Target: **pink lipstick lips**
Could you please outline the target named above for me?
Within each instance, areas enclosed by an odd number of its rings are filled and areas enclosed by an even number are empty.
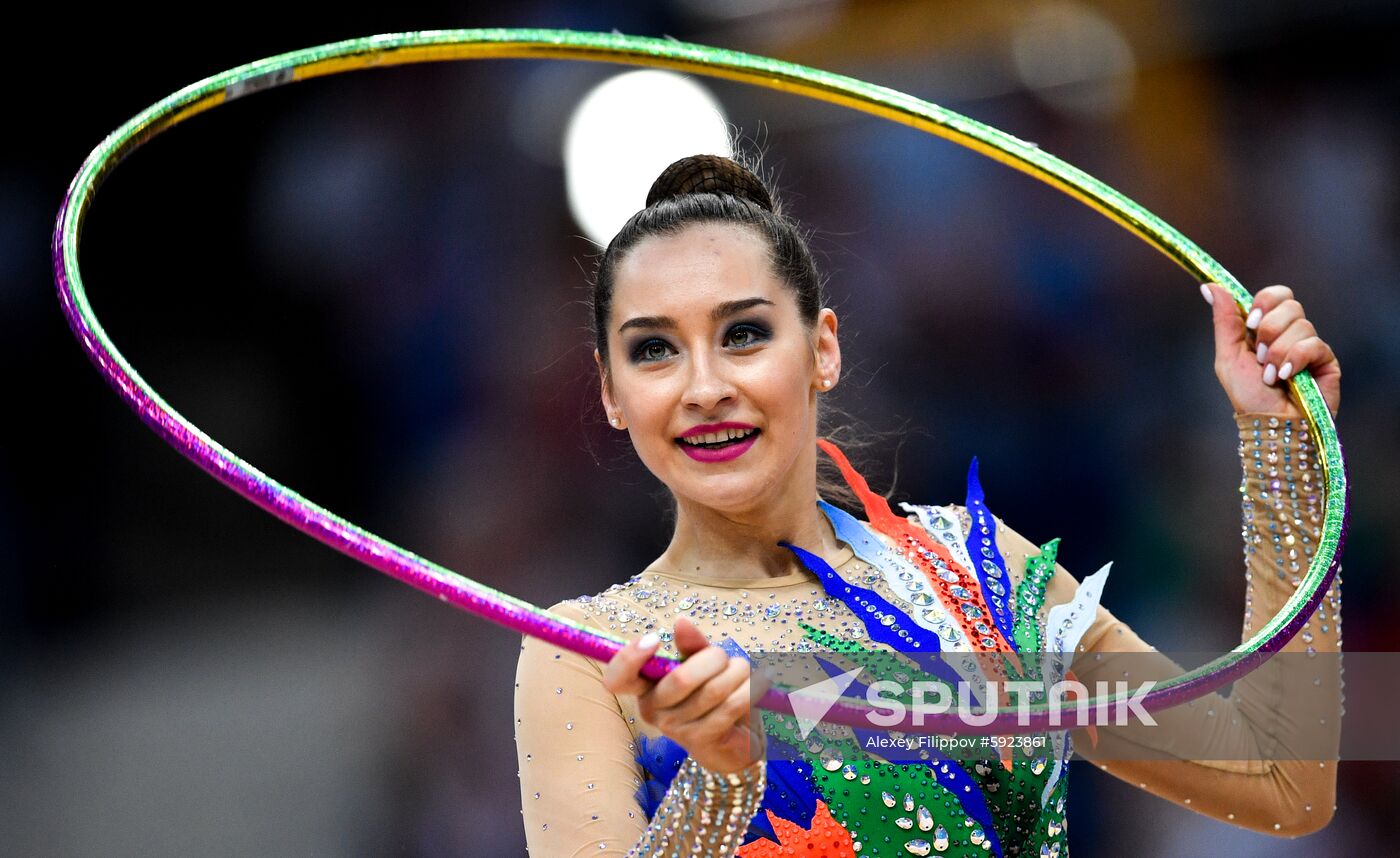
[[[759,433],[759,429],[749,424],[730,422],[713,424],[703,424],[686,431],[676,442],[685,454],[697,461],[709,463],[730,461],[742,455],[753,445]],[[704,446],[684,440],[707,435],[719,436]],[[749,434],[732,439],[720,440],[726,436],[745,432]]]

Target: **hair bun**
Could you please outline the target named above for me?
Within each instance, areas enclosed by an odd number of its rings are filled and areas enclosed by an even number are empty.
[[[650,207],[664,200],[689,194],[704,193],[727,194],[750,201],[771,212],[775,211],[773,201],[766,187],[754,173],[732,159],[715,155],[694,155],[679,159],[667,167],[654,182],[647,195],[646,206]]]

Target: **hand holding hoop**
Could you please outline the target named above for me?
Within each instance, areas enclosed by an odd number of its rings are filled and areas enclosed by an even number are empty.
[[[660,637],[651,632],[626,645],[606,666],[602,684],[615,695],[626,694],[637,698],[640,717],[686,749],[689,756],[710,772],[736,772],[763,758],[767,741],[758,711],[751,706],[751,664],[747,658],[731,655],[720,646],[710,644],[695,624],[685,617],[678,617],[675,626],[674,641],[678,650],[686,661],[659,680],[653,682],[640,676],[640,669],[659,647]],[[756,679],[755,683],[766,689],[766,683]]]
[[[1318,337],[1316,330],[1289,288],[1281,285],[1270,286],[1258,292],[1248,313],[1239,312],[1228,300],[1216,300],[1224,290],[1214,284],[1203,284],[1201,293],[1212,306],[1216,348],[1215,371],[1237,413],[1270,413],[1302,418],[1303,412],[1289,397],[1285,381],[1294,374],[1307,370],[1317,385],[1330,414],[1335,417],[1339,408],[1341,372],[1339,362],[1329,345]]]

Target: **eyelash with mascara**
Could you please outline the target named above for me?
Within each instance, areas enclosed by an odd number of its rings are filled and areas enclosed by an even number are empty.
[[[738,331],[749,331],[753,335],[750,341],[738,348],[748,348],[765,340],[770,336],[770,332],[761,325],[750,322],[741,322],[730,328],[726,333],[726,341]],[[640,363],[655,362],[661,358],[645,358],[645,351],[654,343],[659,343],[668,346],[670,345],[660,338],[653,337],[645,340],[632,350],[631,356],[633,361]]]

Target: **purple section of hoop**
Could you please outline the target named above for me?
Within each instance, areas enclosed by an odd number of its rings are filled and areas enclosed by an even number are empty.
[[[156,400],[128,374],[86,322],[76,306],[63,256],[62,235],[75,192],[70,188],[59,211],[52,251],[56,282],[64,316],[92,362],[121,398],[133,408],[148,427],[198,466],[248,500],[297,529],[375,569],[459,607],[525,635],[540,638],[577,653],[606,662],[622,647],[612,640],[533,613],[529,606],[465,579],[460,582],[444,581],[422,561],[293,497],[291,493],[214,448]],[[679,663],[669,659],[654,658],[643,672],[658,679]]]

